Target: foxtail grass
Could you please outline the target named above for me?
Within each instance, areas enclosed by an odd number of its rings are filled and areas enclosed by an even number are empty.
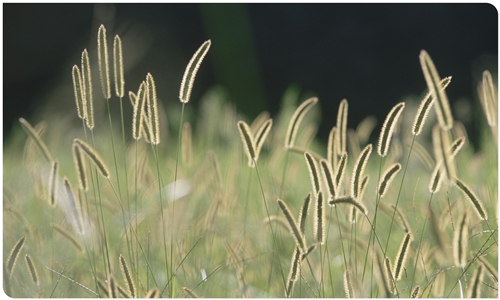
[[[310,178],[311,179],[312,191],[314,195],[317,195],[321,188],[320,181],[319,170],[318,165],[316,161],[312,155],[308,152],[305,152],[304,155],[309,172]]]
[[[137,294],[135,284],[132,275],[125,258],[122,254],[120,254],[119,259],[121,269],[123,277],[124,277],[128,291],[132,298],[136,298]]]
[[[466,265],[467,252],[468,238],[468,217],[467,212],[465,212],[460,219],[458,229],[454,232],[452,248],[453,248],[453,255],[455,266],[463,269]]]
[[[189,62],[187,66],[182,80],[180,89],[179,96],[180,101],[184,103],[188,103],[190,99],[192,89],[197,72],[205,56],[210,48],[211,44],[211,40],[207,40],[207,41],[203,43],[200,47],[195,53]]]
[[[377,152],[378,152],[379,156],[384,157],[388,154],[388,152],[392,136],[394,132],[395,127],[400,116],[405,106],[405,102],[401,102],[394,106],[389,113],[386,118],[382,127],[381,133],[379,137]]]
[[[59,163],[57,159],[53,161],[49,180],[49,204],[53,207],[55,207],[57,203],[57,196],[59,177]]]
[[[25,257],[26,266],[27,266],[30,276],[34,285],[37,286],[39,285],[39,279],[37,271],[35,266],[29,254],[26,254]]]
[[[88,189],[88,182],[86,174],[86,167],[79,147],[77,144],[73,144],[72,146],[74,163],[79,183],[80,188],[87,192]]]
[[[120,98],[124,97],[125,90],[124,85],[125,87],[124,70],[123,61],[122,44],[121,39],[117,34],[114,39],[113,50],[113,64],[114,68],[115,90],[116,96]]]
[[[285,148],[289,148],[293,147],[300,124],[306,113],[318,102],[318,98],[313,97],[304,101],[295,111],[289,123],[285,140]]]
[[[339,204],[348,204],[353,206],[357,208],[362,214],[367,215],[368,213],[366,206],[357,199],[351,196],[341,196],[336,198],[329,201],[329,205],[332,206]]]
[[[430,91],[424,98],[421,102],[416,114],[415,117],[412,129],[412,135],[418,135],[421,133],[428,115],[433,104],[435,99]],[[441,79],[441,89],[445,89],[451,81],[451,76]]]
[[[469,287],[467,291],[467,298],[481,298],[481,289],[484,275],[483,268],[484,268],[482,264],[479,264],[478,268],[474,271]]]
[[[487,120],[489,126],[495,126],[496,122],[496,100],[497,98],[495,93],[495,89],[492,78],[491,73],[487,70],[483,71],[482,84],[482,98],[483,106]]]
[[[398,281],[401,279],[403,271],[406,261],[410,246],[411,239],[411,235],[410,233],[406,233],[401,244],[395,259],[395,261],[393,269],[393,275],[395,280]]]
[[[278,204],[288,222],[288,224],[291,230],[291,234],[292,236],[295,240],[297,246],[300,250],[300,253],[306,253],[307,250],[305,238],[300,229],[295,219],[288,206],[283,200],[279,199],[277,199]]]
[[[289,297],[288,298],[292,297],[293,291],[294,286],[296,281],[299,279],[299,275],[301,266],[301,250],[300,251],[299,247],[295,247],[292,256],[291,264],[287,282],[287,284],[285,292],[285,297]],[[302,254],[303,256],[305,253]]]
[[[305,236],[305,227],[306,223],[305,223],[307,216],[308,215],[312,197],[311,198],[311,193],[308,193],[307,197],[305,198],[304,203],[301,208],[299,212],[299,217],[298,226],[300,230],[301,234]]]
[[[98,45],[98,61],[100,78],[102,89],[103,95],[105,99],[111,99],[111,93],[109,75],[109,69],[108,50],[107,45],[106,30],[103,24],[99,28],[97,41]]]
[[[13,272],[17,262],[17,260],[24,245],[26,240],[26,236],[22,236],[16,243],[12,249],[6,261],[6,269],[9,276],[10,277],[12,277]]]
[[[314,224],[313,228],[315,239],[315,241],[321,245],[325,243],[326,226],[325,219],[325,208],[323,194],[320,190],[316,196],[316,201],[314,217]]]
[[[445,91],[441,87],[441,79],[433,62],[431,58],[428,53],[424,50],[422,50],[419,57],[422,69],[429,91],[432,95],[437,100],[435,105],[437,118],[442,129],[447,131],[453,127],[453,119],[447,96]]]
[[[83,50],[81,59],[82,69],[82,82],[83,92],[85,99],[85,106],[86,110],[85,115],[85,119],[87,127],[91,130],[93,130],[94,126],[93,96],[92,81],[90,63],[88,53],[86,49]]]
[[[110,179],[110,173],[108,168],[104,161],[95,149],[83,141],[79,139],[74,139],[73,143],[79,146],[81,150],[83,150],[85,153],[90,159],[99,171],[104,178]]]
[[[354,166],[351,181],[351,196],[354,198],[358,198],[360,194],[360,192],[361,182],[364,170],[372,151],[372,145],[368,144],[363,150],[360,154]]]
[[[74,90],[76,104],[78,117],[81,119],[85,119],[86,117],[86,105],[84,92],[83,87],[81,74],[79,69],[77,65],[74,65],[72,71],[73,86]]]
[[[251,130],[247,123],[243,121],[239,121],[237,125],[238,125],[238,129],[244,146],[245,152],[248,158],[249,164],[250,167],[254,167],[253,161],[256,159],[257,155],[256,156],[256,151],[255,142],[251,133]]]
[[[52,157],[48,149],[45,144],[41,139],[33,128],[25,119],[21,118],[19,120],[24,130],[28,135],[30,137],[35,141],[37,145],[40,149],[44,157],[47,161],[47,162],[52,163],[53,161]]]
[[[456,186],[470,201],[473,205],[478,216],[483,220],[487,220],[488,216],[486,211],[482,203],[475,193],[472,190],[472,189],[461,180],[457,178],[456,178],[454,182]]]
[[[145,298],[159,298],[160,296],[160,292],[158,288],[156,287],[155,287],[151,289],[146,293]]]
[[[401,165],[400,163],[396,163],[392,165],[383,173],[382,180],[379,185],[377,190],[379,197],[383,197],[387,191],[387,189],[390,184],[396,175],[401,169]]]
[[[336,137],[337,149],[339,155],[342,155],[346,153],[346,143],[347,127],[348,107],[348,103],[346,99],[343,99],[340,104],[338,110],[336,127],[338,132],[336,133]]]

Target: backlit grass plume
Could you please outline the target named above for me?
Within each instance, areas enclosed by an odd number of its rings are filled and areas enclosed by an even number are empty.
[[[263,123],[259,128],[255,134],[254,138],[255,146],[255,152],[256,157],[255,160],[257,161],[260,155],[261,150],[273,124],[273,119],[269,119]]]
[[[124,85],[125,87],[124,70],[123,64],[122,43],[120,38],[117,34],[114,39],[113,50],[114,77],[115,81],[115,90],[117,97],[123,98],[125,91]]]
[[[436,99],[436,114],[440,125],[442,129],[447,131],[453,127],[453,119],[450,108],[448,99],[445,91],[442,87],[441,83],[441,78],[438,73],[436,68],[431,58],[428,53],[424,50],[422,50],[419,57],[421,66],[429,91]]]
[[[137,140],[141,139],[141,134],[146,130],[150,136],[151,134],[151,128],[144,128],[145,121],[146,115],[145,111],[146,95],[146,84],[144,80],[140,85],[137,97],[132,93],[131,99],[135,98],[135,103],[133,104],[132,133],[132,137]]]
[[[53,161],[49,179],[49,204],[54,207],[56,205],[57,201],[57,195],[59,176],[59,163],[57,159]]]
[[[27,254],[26,253],[25,258],[26,265],[30,274],[30,276],[35,286],[37,286],[39,285],[38,274],[35,266],[29,254]]]
[[[82,53],[81,63],[82,65],[82,80],[83,92],[85,99],[85,105],[86,111],[85,115],[87,127],[91,130],[93,130],[94,126],[93,96],[92,81],[90,63],[88,53],[86,49]]]
[[[100,172],[102,176],[108,179],[110,178],[110,173],[108,168],[99,154],[89,145],[83,141],[79,139],[74,139],[73,143],[79,146],[81,150],[83,150]]]
[[[339,193],[340,188],[347,164],[348,154],[346,153],[344,153],[340,158],[337,169],[335,175],[335,183],[336,189]]]
[[[452,181],[456,176],[456,169],[454,161],[452,154],[447,150],[451,148],[450,147],[449,133],[440,127],[435,125],[432,132],[432,137],[435,157],[437,162],[441,162],[440,168],[440,172],[445,175],[445,177]]]
[[[281,199],[277,199],[278,204],[280,208],[285,216],[288,222],[291,229],[291,233],[295,240],[298,248],[299,248],[301,253],[306,253],[307,250],[305,238],[303,234],[301,232],[299,227],[298,226],[297,222],[290,211],[287,204],[282,200]]]
[[[347,299],[348,298],[355,298],[355,291],[354,291],[352,275],[351,275],[349,270],[347,268],[344,272],[343,280],[344,286],[344,291]]]
[[[461,180],[457,178],[456,178],[454,182],[457,187],[470,201],[473,205],[479,217],[483,220],[487,220],[488,218],[487,212],[486,212],[482,203],[477,196],[467,184]]]
[[[76,104],[78,117],[81,119],[85,119],[86,117],[86,112],[85,97],[83,87],[81,74],[79,69],[77,65],[74,65],[72,71],[73,86],[74,90]]]
[[[487,119],[489,126],[495,126],[496,122],[496,113],[497,109],[496,106],[497,98],[495,93],[495,89],[492,78],[491,73],[487,70],[483,71],[482,84],[482,100],[484,109]]]
[[[196,74],[201,64],[211,45],[211,40],[207,40],[207,41],[203,43],[200,47],[195,53],[189,62],[186,68],[181,84],[179,96],[180,101],[184,103],[188,103],[190,99],[192,89]]]
[[[321,188],[320,182],[320,178],[318,165],[316,161],[312,155],[308,152],[305,152],[304,155],[309,172],[310,180],[311,178],[312,191],[314,195],[317,195]]]
[[[362,151],[359,156],[354,166],[352,175],[351,180],[351,197],[358,198],[360,194],[361,182],[364,170],[372,151],[372,145],[368,144]]]
[[[126,286],[130,295],[133,297],[131,298],[136,298],[137,294],[133,276],[127,263],[124,256],[120,253],[119,260],[121,269],[123,277],[125,280]]]
[[[460,268],[464,268],[467,262],[466,258],[467,256],[468,234],[468,216],[465,211],[458,223],[458,228],[455,230],[453,240],[453,255],[455,266]]]
[[[301,208],[299,212],[299,215],[298,226],[302,235],[305,235],[305,221],[308,214],[312,197],[311,198],[311,193],[308,193],[307,197],[305,198],[304,203]]]
[[[285,296],[289,298],[292,296],[293,290],[295,283],[299,278],[300,269],[301,263],[301,252],[299,248],[295,246],[292,256],[291,264],[289,273],[285,292]]]
[[[326,232],[325,209],[323,194],[320,190],[316,197],[316,202],[314,214],[314,226],[313,226],[315,241],[321,245],[325,243]]]
[[[389,185],[392,181],[396,175],[401,169],[401,165],[400,163],[396,163],[392,165],[383,173],[382,178],[377,190],[380,197],[383,197],[385,194]]]
[[[146,89],[147,101],[148,113],[150,128],[151,143],[157,146],[160,142],[160,134],[159,115],[157,102],[156,89],[154,80],[152,75],[149,72],[146,79]]]
[[[367,215],[368,213],[366,206],[361,202],[357,199],[352,197],[353,196],[341,196],[336,198],[329,201],[329,206],[333,206],[337,204],[348,204],[352,205],[358,209],[362,214]]]
[[[346,143],[347,127],[348,107],[348,103],[346,99],[343,99],[340,104],[339,107],[337,117],[337,122],[336,126],[337,130],[336,137],[337,149],[339,155],[343,155],[346,151]]]
[[[379,137],[377,152],[381,157],[385,157],[388,153],[389,148],[391,139],[396,125],[399,118],[405,106],[405,102],[401,102],[392,108],[385,120],[382,127],[381,133]]]
[[[86,167],[82,154],[78,145],[74,143],[72,147],[73,153],[73,157],[76,171],[80,187],[85,191],[89,190],[88,189],[88,182],[86,174]]]
[[[294,146],[294,144],[299,126],[306,113],[318,102],[318,98],[313,97],[304,101],[295,111],[289,123],[285,140],[285,148],[290,148]]]
[[[8,275],[11,276],[16,265],[17,260],[26,240],[26,236],[22,236],[16,243],[12,249],[7,259],[6,263],[6,267]]]
[[[247,155],[249,163],[248,163],[250,167],[254,167],[254,162],[256,159],[256,150],[255,143],[253,137],[251,133],[251,130],[247,123],[243,121],[239,121],[237,124],[240,135],[244,146],[245,152]]]
[[[412,135],[419,135],[422,131],[424,125],[431,108],[434,102],[435,98],[430,91],[424,98],[421,102],[415,117],[412,129]],[[441,79],[441,89],[445,89],[451,81],[451,76]]]
[[[323,176],[325,179],[330,196],[330,198],[335,198],[337,195],[337,190],[333,173],[331,169],[331,165],[329,163],[326,159],[321,159],[320,161],[320,165]]]
[[[406,233],[401,244],[395,260],[394,263],[393,272],[392,272],[394,277],[396,281],[400,280],[402,276],[403,270],[405,266],[406,261],[410,246],[411,239],[411,235],[410,233]]]
[[[106,30],[104,25],[100,25],[98,33],[98,41],[97,39],[98,47],[98,61],[100,78],[104,99],[111,99],[111,93],[109,75],[108,46],[107,48]]]
[[[327,148],[327,158],[328,162],[333,170],[336,170],[337,166],[338,153],[336,137],[337,133],[337,128],[334,126],[331,130],[329,134]]]
[[[41,151],[44,157],[47,161],[47,162],[52,163],[53,160],[51,155],[48,149],[45,144],[33,128],[25,119],[21,118],[19,120],[24,131],[34,140]]]
[[[474,272],[471,279],[470,280],[469,287],[467,291],[467,298],[481,298],[481,288],[483,284],[483,280],[484,274],[483,270],[484,268],[482,264],[479,264],[477,268]]]

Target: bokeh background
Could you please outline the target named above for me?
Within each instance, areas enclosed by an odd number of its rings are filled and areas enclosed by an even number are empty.
[[[203,93],[215,85],[223,86],[240,113],[252,118],[266,109],[273,115],[279,110],[282,94],[292,84],[304,94],[319,96],[322,114],[318,137],[325,139],[335,120],[339,102],[346,97],[349,101],[349,127],[353,126],[372,113],[379,118],[379,128],[389,108],[409,95],[422,96],[426,88],[418,58],[421,49],[426,49],[433,59],[442,77],[453,75],[452,85],[446,90],[456,115],[463,111],[469,113],[473,104],[478,107],[476,85],[484,69],[489,69],[496,79],[498,60],[498,13],[494,6],[487,4],[96,4],[3,4],[3,132],[4,144],[18,125],[17,118],[23,117],[36,123],[44,113],[76,113],[71,78],[71,66],[79,64],[82,50],[87,47],[92,61],[97,62],[96,43],[97,28],[102,24],[106,25],[109,41],[117,33],[123,38],[126,90],[136,91],[148,71],[154,75],[160,100],[170,104],[178,101],[178,91],[185,67],[193,53],[207,39],[212,39],[212,47],[196,79],[191,102],[196,106]],[[476,142],[475,124],[463,117],[471,141]],[[94,85],[96,102],[100,99],[100,86],[97,80]]]

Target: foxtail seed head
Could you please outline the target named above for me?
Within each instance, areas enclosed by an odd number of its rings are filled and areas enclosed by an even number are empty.
[[[468,217],[467,212],[464,212],[459,222],[458,230],[455,230],[453,238],[453,255],[455,266],[460,268],[464,268],[467,262],[467,255],[468,233]]]
[[[108,168],[99,154],[91,146],[79,139],[74,139],[73,143],[79,146],[91,160],[95,165],[102,175],[108,179],[110,179],[110,173]]]
[[[291,229],[291,233],[294,238],[296,242],[297,247],[299,248],[301,253],[305,253],[307,250],[305,238],[303,234],[302,235],[295,219],[291,213],[289,208],[287,204],[282,200],[281,199],[277,199],[278,204],[280,208],[285,216],[288,222]]]
[[[386,118],[382,127],[381,133],[379,137],[378,148],[378,153],[381,157],[385,157],[387,155],[390,144],[391,139],[397,122],[405,106],[405,102],[401,102],[394,106],[389,113]]]
[[[256,154],[256,158],[255,160],[257,161],[260,155],[261,150],[273,124],[273,119],[269,119],[263,123],[259,128],[256,133],[254,137],[255,145],[256,149],[255,150]]]
[[[237,123],[241,138],[249,161],[249,165],[250,167],[254,167],[254,161],[256,161],[256,156],[257,158],[255,143],[253,137],[251,133],[251,130],[247,123],[243,121],[240,121]]]
[[[337,169],[335,175],[335,183],[336,189],[339,193],[341,183],[344,175],[347,164],[348,154],[346,153],[344,153],[341,157],[339,161]]]
[[[337,194],[335,183],[335,178],[334,180],[332,169],[331,171],[331,166],[327,160],[321,158],[320,162],[321,170],[324,178],[327,184],[328,189],[330,196],[330,198],[335,198]]]
[[[180,101],[184,103],[188,103],[190,99],[192,89],[196,74],[201,64],[211,45],[211,40],[208,40],[201,45],[201,46],[195,53],[188,64],[185,71],[181,84],[179,97]]]
[[[337,204],[348,204],[352,205],[358,209],[362,214],[367,215],[368,213],[366,206],[361,202],[357,199],[352,197],[353,196],[341,196],[336,198],[329,201],[329,206],[333,206]]]
[[[86,166],[79,148],[77,144],[73,144],[72,148],[73,150],[73,155],[75,167],[80,186],[83,190],[87,191],[88,189],[88,183],[86,175]]]
[[[333,171],[337,169],[337,163],[338,155],[337,144],[336,140],[337,130],[335,126],[331,129],[331,130],[329,134],[327,150],[327,159]]]
[[[124,87],[125,83],[124,75],[123,58],[122,49],[122,45],[120,37],[116,34],[114,41],[113,49],[114,57],[114,70],[115,88],[116,96],[122,98],[124,95],[125,91]]]
[[[346,298],[355,298],[354,290],[353,286],[352,277],[349,270],[347,269],[345,269],[344,275],[343,277],[344,289],[346,296]]]
[[[321,188],[320,183],[319,171],[317,162],[314,158],[310,153],[306,151],[304,154],[308,168],[312,186],[312,190],[314,195],[317,195]]]
[[[8,275],[11,277],[14,269],[16,265],[17,260],[26,240],[26,236],[24,236],[18,240],[12,249],[7,259],[6,263],[6,267]]]
[[[58,179],[59,168],[59,164],[57,159],[55,159],[52,164],[52,166],[49,181],[49,204],[54,207],[56,207],[55,206],[57,202]]]
[[[124,256],[120,254],[119,258],[122,274],[125,280],[126,286],[132,298],[136,298],[137,296],[136,289],[132,274],[131,273],[127,263]]]
[[[395,163],[386,170],[382,177],[382,181],[380,183],[378,187],[378,194],[382,197],[384,196],[386,192],[389,185],[392,181],[396,175],[401,169],[401,164],[399,163]]]
[[[429,91],[436,99],[436,112],[438,119],[440,125],[442,129],[447,131],[453,127],[453,119],[447,96],[445,90],[441,88],[441,83],[440,85],[441,78],[438,73],[436,68],[432,60],[426,51],[422,50],[419,57],[421,66]]]
[[[285,140],[285,148],[290,148],[294,146],[295,139],[297,134],[298,128],[304,116],[310,108],[318,102],[318,98],[313,97],[304,101],[295,111],[289,123]]]
[[[337,149],[339,155],[343,155],[346,151],[346,141],[347,127],[348,107],[348,103],[346,99],[343,99],[340,104],[339,107],[337,117],[337,125],[336,123],[337,132],[336,137]]]
[[[300,210],[299,214],[299,218],[298,225],[300,229],[300,231],[302,235],[305,235],[305,221],[309,211],[311,200],[311,194],[310,191],[304,201],[304,203]]]
[[[411,235],[410,233],[406,233],[401,244],[395,260],[395,263],[393,271],[393,275],[396,281],[398,281],[401,279],[406,260],[408,252],[410,247]]]
[[[105,99],[110,99],[111,95],[109,75],[108,49],[107,47],[106,32],[104,25],[101,25],[98,32],[98,60],[100,76],[103,95]]]
[[[487,220],[488,218],[487,213],[482,203],[477,196],[466,183],[457,178],[455,178],[454,183],[471,202],[473,204],[476,211],[479,217],[483,220]]]
[[[421,102],[414,120],[414,123],[412,129],[412,135],[419,135],[421,132],[425,123],[427,117],[433,104],[435,99],[430,92],[424,97],[424,98]],[[441,89],[445,89],[451,81],[451,76],[441,79]]]
[[[82,84],[82,80],[80,71],[77,65],[74,65],[72,71],[73,86],[74,90],[75,97],[77,109],[77,113],[79,118],[84,119],[86,118],[86,111],[84,93]]]
[[[85,99],[85,105],[86,111],[85,115],[87,127],[91,130],[93,130],[94,126],[93,98],[92,82],[91,71],[88,53],[86,49],[82,53],[82,80],[83,92]]]
[[[133,106],[133,112],[132,131],[132,135],[134,139],[139,140],[144,129],[143,127],[144,117],[146,116],[145,112],[146,94],[146,84],[144,80],[139,87],[138,96],[128,93],[131,98],[135,98],[135,102]],[[147,128],[148,132],[151,129]]]
[[[474,272],[472,276],[466,298],[481,298],[481,290],[484,274],[483,270],[484,268],[482,264],[479,264],[477,268]]]
[[[484,109],[487,119],[489,126],[495,126],[496,122],[496,110],[497,112],[496,104],[497,100],[495,92],[495,88],[493,82],[491,74],[487,69],[483,73],[482,83],[483,103]]]
[[[35,141],[37,145],[40,149],[47,162],[51,163],[53,160],[51,155],[48,149],[45,144],[35,130],[25,119],[21,118],[19,120],[24,131]]]
[[[326,226],[325,217],[325,206],[323,196],[323,192],[319,191],[316,197],[316,204],[314,216],[314,228],[313,226],[315,239],[317,243],[324,244],[326,235],[326,229],[325,231]]]
[[[295,246],[292,256],[291,264],[287,282],[287,284],[285,292],[285,296],[289,298],[292,296],[294,284],[299,278],[300,269],[301,263],[301,253],[299,248]]]
[[[148,73],[146,81],[147,98],[148,108],[148,112],[149,122],[151,126],[151,143],[157,146],[160,142],[159,116],[158,109],[156,91],[155,83],[152,74]]]
[[[31,256],[30,258],[29,254],[26,254],[25,257],[25,261],[30,274],[30,276],[35,286],[38,286],[39,284],[37,271],[35,266],[32,261]]]
[[[364,171],[364,169],[371,154],[372,150],[372,145],[368,144],[362,151],[359,156],[355,164],[353,171],[351,182],[351,194],[354,198],[358,198],[360,194],[360,190],[362,175]]]

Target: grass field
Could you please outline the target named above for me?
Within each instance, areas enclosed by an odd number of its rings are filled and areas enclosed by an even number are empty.
[[[75,62],[78,69],[75,90],[81,106],[62,115],[46,114],[40,122],[26,120],[33,126],[19,124],[3,148],[3,219],[4,291],[12,297],[275,297],[453,297],[498,297],[498,221],[498,156],[496,88],[486,72],[479,88],[481,100],[471,104],[473,121],[480,130],[479,147],[472,146],[463,123],[446,114],[446,90],[453,89],[453,78],[446,88],[442,88],[428,61],[423,60],[423,77],[433,92],[407,98],[397,107],[398,101],[387,107],[388,118],[382,121],[368,115],[359,125],[348,122],[348,101],[343,102],[338,114],[332,111],[331,120],[338,120],[327,145],[316,138],[321,100],[302,93],[292,86],[284,93],[279,114],[271,116],[265,111],[254,120],[246,120],[236,112],[223,88],[215,87],[205,92],[198,107],[192,107],[189,97],[197,70],[203,72],[203,55],[210,55],[210,43],[202,45],[187,68],[178,103],[166,105],[157,101],[152,76],[147,76],[141,92],[140,82],[127,82],[120,73],[120,59],[114,64],[118,46],[108,38],[109,49],[104,49],[105,31],[101,27],[100,62],[90,61],[93,90],[90,99],[86,64]],[[429,186],[434,169],[441,173],[442,185],[431,193]],[[429,117],[417,107],[428,99]],[[419,135],[415,134],[414,119],[422,119]],[[109,75],[106,75],[105,52],[109,55]],[[95,113],[89,108],[92,101],[108,103],[94,106]],[[391,181],[384,175],[391,167],[394,175]],[[134,111],[135,117],[123,113],[122,107]],[[386,122],[382,133],[373,129]],[[340,167],[345,150],[345,169]],[[378,187],[381,181],[385,186],[384,194]]]

